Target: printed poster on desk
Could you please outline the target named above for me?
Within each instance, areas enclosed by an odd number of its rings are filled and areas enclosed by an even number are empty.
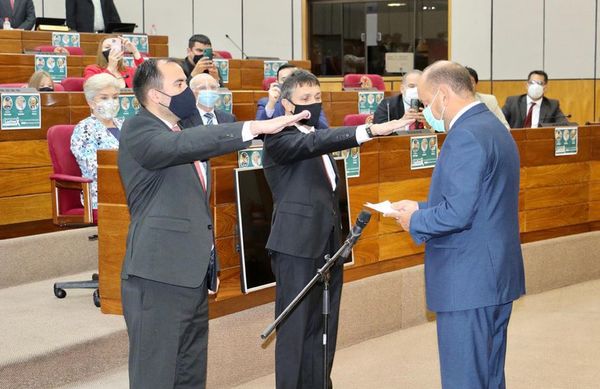
[[[265,60],[264,63],[264,77],[265,79],[269,77],[277,77],[277,72],[280,66],[287,64],[287,61],[275,60]]]
[[[137,99],[134,95],[119,95],[119,110],[116,117],[125,119],[133,116],[137,114],[140,108],[140,105]]]
[[[229,63],[228,59],[213,58],[213,61],[219,73],[221,79],[223,83],[228,83],[229,81]]]
[[[58,47],[80,47],[80,34],[76,33],[52,32],[52,45]]]
[[[219,95],[219,97],[215,103],[215,107],[213,108],[225,111],[231,114],[232,112],[233,100],[231,91],[224,89],[225,90],[220,90],[218,91]]]
[[[371,114],[375,112],[379,103],[383,100],[384,96],[384,92],[376,91],[366,91],[364,92],[358,92],[358,108],[359,114]]]
[[[148,35],[131,35],[124,34],[122,37],[132,42],[136,47],[140,53],[148,53],[149,51]]]
[[[437,135],[429,135],[425,136],[416,136],[410,138],[410,156],[411,170],[423,169],[435,167],[438,155],[438,144]]]
[[[262,168],[262,158],[263,148],[251,148],[249,149],[245,149],[238,151],[238,168],[244,169],[245,168]]]
[[[349,149],[335,152],[331,153],[335,160],[344,160],[345,172],[347,178],[352,178],[360,176],[360,147],[356,147]]]
[[[67,55],[41,54],[36,54],[34,59],[35,63],[35,71],[43,70],[49,73],[53,81],[57,82],[61,81],[67,77]]]
[[[41,122],[40,93],[0,93],[0,100],[2,101],[1,120],[1,130],[7,130],[36,129],[41,129]]]
[[[578,127],[556,127],[555,130],[555,156],[559,156],[576,155],[578,152]]]

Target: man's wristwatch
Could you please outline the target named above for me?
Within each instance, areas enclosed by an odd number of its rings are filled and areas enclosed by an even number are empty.
[[[369,138],[373,138],[377,136],[373,134],[371,128],[373,124],[374,123],[369,123],[371,124],[367,124],[365,128],[366,132],[369,137]]]

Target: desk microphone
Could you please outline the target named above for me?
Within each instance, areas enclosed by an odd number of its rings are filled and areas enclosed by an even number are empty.
[[[362,210],[358,216],[355,224],[352,228],[346,239],[349,244],[345,248],[345,249],[340,256],[345,259],[350,255],[352,248],[356,243],[360,237],[363,230],[369,222],[372,214],[368,211]]]
[[[248,57],[241,47],[227,34],[225,34],[225,36],[239,51],[240,49],[241,55],[242,53],[242,58],[248,59]]]

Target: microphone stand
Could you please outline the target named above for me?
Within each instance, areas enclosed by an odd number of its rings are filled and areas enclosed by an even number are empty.
[[[356,243],[357,239],[353,240],[350,236],[332,257],[328,253],[325,257],[325,263],[322,267],[318,269],[316,274],[280,314],[260,335],[263,340],[267,338],[284,319],[291,313],[304,297],[319,282],[323,282],[323,377],[323,388],[328,389],[328,363],[327,359],[328,355],[328,332],[330,309],[329,287],[330,271],[331,267],[336,263],[339,258],[344,258],[348,256],[353,245]]]

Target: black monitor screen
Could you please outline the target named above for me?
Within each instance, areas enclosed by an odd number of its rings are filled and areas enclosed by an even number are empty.
[[[264,175],[262,168],[249,169],[235,169],[238,221],[238,228],[240,232],[240,275],[242,292],[246,293],[272,286],[276,283],[271,269],[270,258],[265,248],[270,231],[271,219],[273,208],[271,193]],[[350,230],[350,222],[348,192],[344,163],[342,159],[336,160],[340,176],[338,182],[342,184],[339,189],[340,195],[340,209],[342,217],[342,227],[343,237],[347,236]],[[353,263],[353,255],[346,260],[346,264]]]

